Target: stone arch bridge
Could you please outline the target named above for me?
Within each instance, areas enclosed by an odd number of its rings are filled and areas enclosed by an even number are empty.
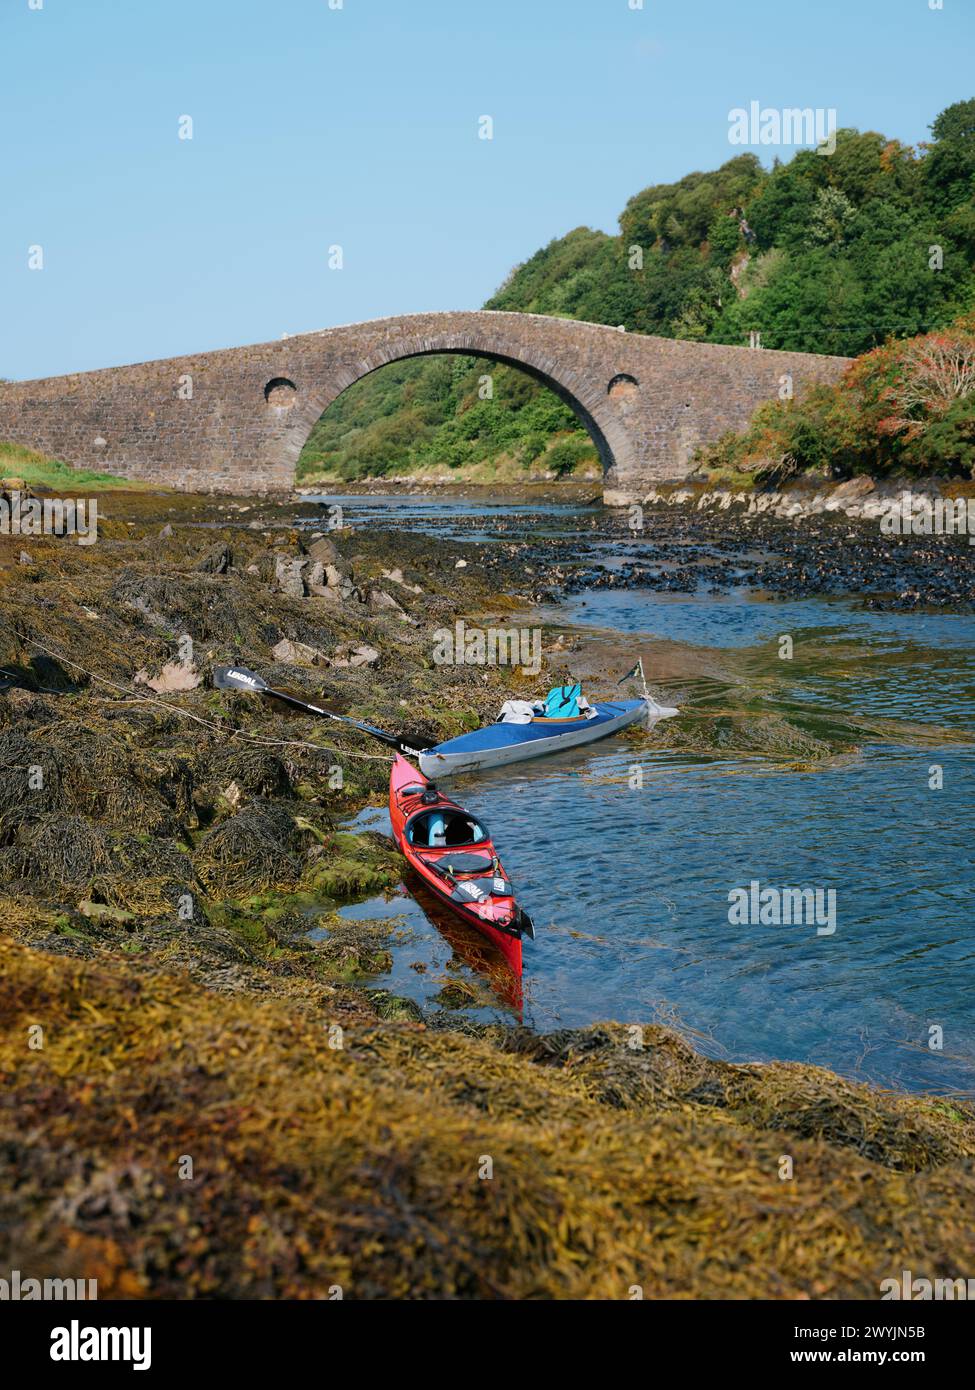
[[[797,392],[808,383],[835,381],[848,359],[697,343],[627,333],[601,325],[520,313],[473,311],[406,315],[297,335],[269,343],[0,386],[0,436],[80,466],[194,490],[251,493],[276,492],[292,488],[295,464],[314,423],[337,396],[360,378],[390,362],[435,353],[469,354],[521,367],[569,404],[591,434],[603,463],[605,501],[615,504],[642,496],[653,483],[685,476],[696,445],[745,425],[758,404],[777,395],[787,376]]]

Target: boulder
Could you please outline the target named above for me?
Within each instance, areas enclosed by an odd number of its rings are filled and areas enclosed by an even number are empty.
[[[871,477],[864,475],[858,475],[842,483],[832,491],[832,499],[845,501],[852,500],[857,500],[875,491],[875,483]]]
[[[375,664],[380,658],[379,651],[367,644],[362,644],[354,648],[349,658],[349,666],[356,667]]]
[[[373,664],[379,660],[380,654],[374,647],[364,643],[359,645],[341,644],[336,648],[330,664],[334,667],[359,667]]]
[[[219,575],[226,574],[232,563],[232,553],[227,545],[217,545],[211,549],[195,567],[197,572]]]
[[[309,583],[308,588],[309,596],[319,600],[325,600],[328,607],[336,612],[342,608],[342,599],[338,590],[324,585]]]
[[[308,645],[285,638],[278,642],[272,649],[272,655],[277,663],[299,666],[312,666],[322,664],[328,660],[324,654]]]
[[[165,663],[158,677],[150,678],[146,670],[142,669],[136,673],[134,680],[136,684],[143,684],[157,693],[175,693],[194,689],[201,684],[201,677],[191,664],[178,662]]]
[[[411,592],[418,595],[423,592],[421,586],[408,583],[405,579],[402,570],[398,567],[391,570],[383,570],[381,573],[382,577],[391,580]]]
[[[339,566],[332,564],[326,564],[324,568],[326,585],[336,591],[343,600],[347,600],[355,594],[355,587],[350,573],[346,568],[345,573]]]
[[[293,598],[301,598],[305,596],[305,588],[303,576],[303,570],[307,562],[303,556],[290,558],[278,557],[275,562],[275,583],[280,591]]]
[[[325,564],[334,564],[341,559],[337,548],[330,538],[323,536],[312,542],[308,549],[308,554],[311,560]]]
[[[87,918],[96,921],[108,921],[120,923],[126,923],[135,920],[135,914],[131,911],[110,905],[96,902],[90,899],[84,899],[78,905],[79,912]]]
[[[399,614],[403,614],[404,610],[398,602],[389,594],[382,590],[374,589],[369,592],[368,601],[371,608],[378,610],[391,610]]]

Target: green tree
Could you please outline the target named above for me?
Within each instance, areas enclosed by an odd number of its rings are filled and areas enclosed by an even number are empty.
[[[975,98],[948,106],[932,123],[931,130],[934,138],[925,161],[925,184],[932,202],[940,210],[950,209],[972,198],[975,193]]]

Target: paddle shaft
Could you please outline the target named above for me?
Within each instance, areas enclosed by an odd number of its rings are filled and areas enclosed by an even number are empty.
[[[268,696],[301,711],[314,714],[355,728],[375,738],[402,753],[415,755],[424,748],[433,746],[433,741],[425,738],[391,734],[349,717],[335,714],[309,701],[267,685],[261,678],[241,667],[231,668],[217,668],[214,673],[215,682],[219,687]]]
[[[387,733],[374,727],[344,716],[337,715],[313,704],[268,686],[262,693],[288,704],[293,707],[348,725],[366,733],[400,752],[417,754],[421,750],[410,744],[405,742],[403,737]],[[429,743],[429,739],[419,741]]]

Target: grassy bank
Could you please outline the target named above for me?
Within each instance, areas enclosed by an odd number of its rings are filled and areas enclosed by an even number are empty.
[[[92,470],[76,468],[37,452],[9,442],[0,441],[0,480],[20,480],[29,487],[72,493],[83,487],[90,491],[119,490],[138,490],[146,485],[133,482],[113,475]]]

